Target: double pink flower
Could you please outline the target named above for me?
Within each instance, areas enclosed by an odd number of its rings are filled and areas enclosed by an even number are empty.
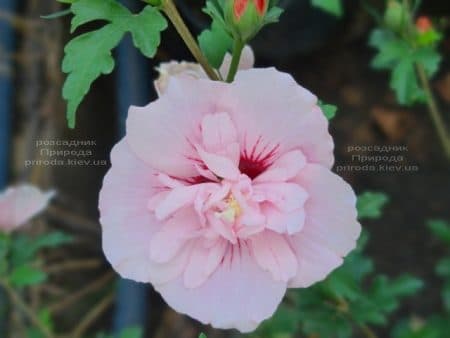
[[[273,314],[288,288],[307,287],[321,280],[342,263],[343,259],[355,246],[360,230],[355,206],[356,198],[350,186],[330,170],[333,164],[333,141],[328,132],[328,123],[319,107],[315,96],[297,84],[291,76],[270,68],[240,71],[232,84],[216,82],[185,75],[171,78],[166,89],[158,100],[143,108],[132,107],[129,112],[126,137],[112,150],[112,167],[105,178],[100,197],[100,205],[104,252],[113,266],[123,277],[153,284],[170,306],[179,311],[218,328],[236,328],[245,332],[254,330],[258,324]]]

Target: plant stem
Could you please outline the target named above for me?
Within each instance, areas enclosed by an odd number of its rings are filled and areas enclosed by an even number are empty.
[[[112,280],[115,275],[112,271],[102,276],[78,291],[64,298],[60,302],[50,305],[48,308],[50,313],[54,314],[69,308],[74,304],[75,304],[80,300],[86,296],[103,288]]]
[[[358,327],[365,337],[370,338],[378,338],[377,334],[368,326],[364,324],[359,324],[353,317],[349,311],[349,306],[348,302],[344,299],[343,298],[339,298],[338,297],[337,302],[334,306],[336,310],[344,316],[357,327]]]
[[[113,292],[102,299],[98,304],[93,307],[79,323],[74,329],[70,337],[75,338],[79,338],[85,334],[86,330],[106,311],[113,303],[115,298]]]
[[[47,327],[44,326],[39,319],[32,309],[25,303],[11,286],[5,281],[0,281],[0,284],[4,289],[8,295],[12,303],[18,307],[41,332],[46,338],[54,338],[54,336]]]
[[[243,42],[238,39],[236,39],[234,43],[232,60],[227,78],[227,82],[231,83],[234,79],[239,67],[241,57],[243,49],[245,45]]]
[[[92,269],[96,269],[102,266],[102,261],[99,259],[83,259],[81,260],[75,260],[67,261],[63,263],[55,264],[51,266],[44,268],[45,273],[58,273],[70,271],[87,270]]]
[[[442,145],[447,160],[450,160],[450,135],[447,129],[445,122],[439,109],[432,91],[429,79],[422,64],[416,62],[416,68],[419,78],[421,86],[425,93],[426,98],[426,102],[430,116],[438,135],[438,137]],[[403,5],[406,10],[404,11],[408,13],[408,22],[405,23],[405,40],[411,44],[410,37],[413,33],[414,29],[414,24],[411,19],[413,17],[415,9],[411,10],[410,1],[408,0],[403,0]],[[417,47],[415,43],[412,43],[412,47],[416,49]]]
[[[208,61],[200,49],[196,41],[187,27],[173,1],[174,0],[163,0],[161,6],[162,11],[165,13],[170,20],[192,54],[198,62],[202,67],[211,80],[219,80],[218,76],[214,70],[210,65]]]
[[[450,137],[441,113],[439,109],[432,91],[430,83],[425,71],[425,70],[421,64],[417,64],[416,66],[420,81],[423,89],[425,93],[429,113],[433,123],[436,129],[438,136],[440,140],[446,156],[449,161],[450,159]]]
[[[373,332],[371,328],[370,328],[366,325],[361,325],[360,328],[361,332],[368,338],[378,338],[378,336]]]

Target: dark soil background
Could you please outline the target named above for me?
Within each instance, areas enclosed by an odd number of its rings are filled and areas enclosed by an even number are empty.
[[[406,146],[408,150],[400,153],[388,153],[405,156],[404,166],[418,166],[418,172],[387,173],[344,170],[339,173],[347,179],[358,193],[368,190],[387,192],[391,200],[382,219],[364,224],[371,236],[368,252],[375,260],[378,270],[389,275],[408,272],[427,280],[427,290],[406,302],[400,313],[426,315],[440,308],[439,283],[433,272],[436,260],[442,255],[444,248],[432,239],[425,225],[426,220],[432,218],[450,219],[450,175],[425,106],[406,108],[398,106],[388,84],[388,74],[372,70],[369,65],[375,52],[366,43],[374,22],[357,1],[348,1],[345,18],[338,20],[311,8],[306,2],[295,0],[278,26],[268,27],[253,44],[257,57],[257,67],[274,65],[279,69],[291,73],[301,85],[309,89],[322,99],[339,107],[338,116],[331,122],[331,132],[335,139],[336,149],[336,166],[358,165],[351,155],[381,155],[373,152],[349,152],[348,148],[368,145],[391,146]],[[38,16],[61,9],[54,0],[29,0],[21,2],[20,17],[27,19],[17,21],[18,49],[15,58],[16,107],[14,116],[15,134],[13,175],[15,179],[31,179],[43,185],[57,187],[59,193],[56,205],[48,212],[52,227],[62,228],[77,234],[78,246],[63,253],[68,259],[103,258],[98,224],[97,199],[102,179],[109,165],[88,166],[59,166],[24,168],[24,160],[40,158],[34,140],[58,139],[94,140],[96,145],[91,148],[94,160],[108,160],[110,149],[118,139],[117,105],[115,84],[116,72],[97,81],[78,113],[78,125],[74,132],[65,127],[65,106],[59,94],[64,77],[60,72],[63,45],[68,39],[68,19],[43,22]],[[196,337],[199,328],[192,321],[173,312],[164,305],[158,295],[148,292],[151,309],[150,330],[158,337]],[[440,104],[449,123],[450,99],[450,34],[441,47],[444,58],[443,66],[433,83]],[[104,277],[109,268],[105,261],[96,271],[60,276],[53,283],[64,286],[64,291],[69,294]],[[163,43],[157,56],[151,63],[152,68],[162,61],[173,59],[192,59],[172,29],[164,33]],[[205,17],[201,15],[199,1],[184,1],[181,8],[193,31],[198,32],[205,23]],[[448,0],[423,2],[420,13],[450,19],[450,4]],[[60,324],[68,326],[100,296],[95,294],[84,302],[60,315]],[[110,327],[112,308],[102,316],[93,329]],[[218,337],[223,334],[210,332],[209,337]],[[157,74],[149,74],[149,80]],[[382,7],[379,1],[375,6]]]

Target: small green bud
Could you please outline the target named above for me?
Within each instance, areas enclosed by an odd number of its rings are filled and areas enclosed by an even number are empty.
[[[384,22],[387,27],[396,32],[400,32],[408,21],[409,15],[408,11],[404,7],[401,3],[396,0],[388,0],[387,7],[384,16]]]

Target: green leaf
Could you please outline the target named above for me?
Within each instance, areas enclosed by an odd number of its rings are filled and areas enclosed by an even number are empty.
[[[372,33],[368,43],[379,51],[372,61],[371,66],[376,69],[387,69],[391,71],[390,87],[395,91],[398,103],[405,105],[410,105],[417,102],[421,103],[425,102],[425,94],[419,83],[416,71],[416,65],[419,64],[424,67],[426,75],[430,78],[437,72],[442,58],[438,52],[435,45],[431,46],[411,46],[408,41],[404,40],[391,31],[384,29],[375,29]]]
[[[284,12],[284,9],[276,6],[274,6],[269,9],[264,19],[264,25],[268,25],[270,24],[279,22],[281,16]]]
[[[400,39],[392,32],[387,30],[381,29],[375,29],[371,34],[369,40],[369,45],[377,49],[378,49],[378,53],[373,59],[371,64],[373,68],[378,69],[391,69],[398,64],[398,61],[411,54],[411,49],[406,42]]]
[[[436,220],[428,220],[427,225],[435,236],[442,241],[450,245],[450,223],[444,220],[438,219],[434,219]]]
[[[328,120],[332,120],[336,115],[336,113],[338,109],[338,107],[333,105],[324,103],[324,102],[319,100],[318,103],[319,106],[324,114]]]
[[[34,250],[36,251],[40,249],[47,248],[53,248],[73,242],[73,237],[63,232],[57,231],[53,231],[55,232],[50,232],[39,236],[34,240],[32,245]]]
[[[371,300],[381,313],[389,314],[398,308],[400,298],[414,294],[423,287],[423,281],[408,275],[404,275],[395,279],[391,280],[385,276],[377,276],[374,281],[370,289]]]
[[[221,25],[225,30],[226,26],[224,18],[224,14],[222,5],[218,2],[221,0],[208,0],[203,10],[203,12],[211,17],[214,23],[215,22]]]
[[[45,327],[51,332],[53,332],[54,328],[54,323],[49,310],[44,308],[38,312],[37,317],[41,324]],[[40,329],[35,328],[31,328],[27,330],[27,338],[47,338],[41,331]]]
[[[400,104],[406,105],[410,105],[418,101],[423,103],[424,99],[424,91],[420,88],[416,74],[415,63],[414,59],[411,57],[406,57],[398,63],[393,70],[390,83],[390,87],[396,92],[397,99]]]
[[[10,235],[4,233],[0,233],[0,258],[5,258],[7,255],[10,249],[11,243],[11,239]]]
[[[10,283],[16,287],[21,287],[39,284],[45,281],[47,277],[45,273],[33,267],[27,265],[23,265],[14,269],[9,277]]]
[[[202,332],[200,333],[198,338],[207,338],[207,335],[204,333]]]
[[[440,276],[440,277],[449,278],[450,278],[450,257],[446,257],[438,261],[438,262],[435,269],[436,274]]]
[[[126,328],[121,331],[118,335],[109,335],[105,333],[101,332],[96,334],[96,338],[142,338],[143,336],[143,331],[141,328],[137,327],[129,327],[131,328]]]
[[[210,29],[206,29],[199,35],[198,39],[200,47],[211,65],[213,67],[217,69],[223,64],[224,57],[227,52],[231,51],[233,43],[233,40],[230,36],[217,21],[213,21]]]
[[[113,25],[108,25],[99,30],[84,34],[72,40],[66,45],[65,50],[66,55],[63,61],[63,71],[69,74],[63,88],[63,96],[68,102],[68,108],[67,115],[69,127],[74,129],[75,125],[75,115],[79,105],[84,97],[88,92],[93,81],[103,74],[109,74],[113,71],[115,64],[112,54],[112,49],[115,48],[122,38],[124,33]]]
[[[68,101],[67,116],[70,129],[75,127],[75,115],[79,105],[95,80],[101,75],[109,74],[114,70],[115,64],[111,51],[118,45],[125,33],[130,32],[132,36],[134,45],[147,57],[153,57],[160,43],[160,34],[167,26],[167,21],[155,7],[147,6],[138,14],[134,14],[115,0],[78,0],[72,4],[71,9],[75,16],[73,17],[71,27],[72,32],[82,25],[95,20],[101,20],[109,22],[98,30],[83,34],[71,40],[65,48],[65,55],[62,67],[64,72],[68,74],[63,90],[63,97]]]
[[[415,318],[407,321],[405,320],[397,324],[393,330],[391,337],[394,338],[441,338],[445,337],[445,333],[448,332],[448,327],[442,330],[443,322],[445,323],[446,320],[440,321],[438,322],[434,319],[425,323],[419,319]]]
[[[260,326],[255,333],[251,335],[251,337],[258,338],[286,338],[293,337],[299,326],[298,313],[296,309],[289,306],[282,306],[271,319],[264,322]]]
[[[56,231],[54,232],[46,233],[35,238],[30,237],[22,235],[14,236],[11,248],[10,261],[12,265],[16,267],[23,265],[32,261],[35,257],[37,252],[42,249],[49,248],[53,248],[72,242],[72,237],[62,232]]]
[[[127,30],[131,32],[134,44],[145,56],[150,58],[154,57],[161,42],[161,32],[165,30],[168,24],[166,20],[157,9],[147,6],[138,15],[130,16],[127,22]]]
[[[379,192],[372,192],[368,191],[358,196],[357,204],[358,216],[359,219],[376,219],[381,217],[383,208],[389,200],[389,198],[386,194]]]
[[[125,7],[115,0],[78,0],[71,7],[71,11],[75,14],[71,22],[71,34],[80,26],[89,22],[97,20],[102,20],[116,23],[117,24],[121,23],[128,18],[129,12]]]
[[[325,11],[326,12],[335,16],[341,17],[343,13],[343,6],[341,0],[312,0],[312,5]]]
[[[435,48],[431,47],[425,47],[417,50],[414,54],[414,60],[423,66],[428,77],[430,78],[435,75],[439,68],[440,64],[442,60],[442,57]]]
[[[132,328],[127,328],[122,331],[119,337],[120,338],[142,338],[143,336],[143,331],[141,328],[137,327],[130,327]]]
[[[413,295],[417,292],[422,289],[424,285],[423,281],[419,279],[409,275],[403,275],[391,281],[389,288],[391,293],[397,296],[406,296]]]

